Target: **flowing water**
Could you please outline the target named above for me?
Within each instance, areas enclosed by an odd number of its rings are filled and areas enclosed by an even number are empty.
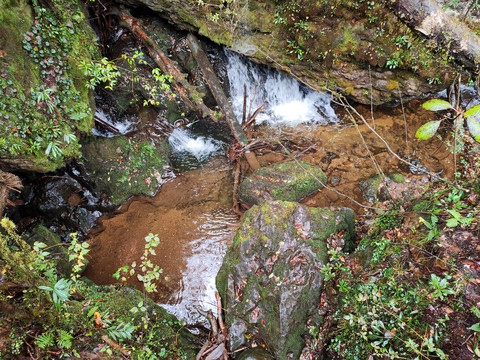
[[[336,114],[330,104],[330,100],[323,94],[309,89],[294,79],[270,68],[250,62],[242,56],[226,49],[228,75],[233,108],[238,120],[242,118],[244,98],[244,85],[246,85],[248,99],[247,108],[251,114],[264,103],[265,109],[257,118],[257,123],[265,122],[271,125],[278,124],[294,126],[303,123],[326,124],[338,122]]]
[[[199,133],[190,129],[177,129],[168,137],[173,150],[173,164],[184,173],[163,185],[156,197],[149,199],[134,199],[115,216],[101,220],[104,231],[91,237],[92,257],[85,275],[99,284],[113,283],[112,275],[118,267],[141,261],[144,247],[144,237],[149,233],[158,233],[161,240],[156,256],[151,260],[165,270],[155,300],[189,324],[205,323],[204,311],[215,308],[215,277],[238,224],[238,218],[232,211],[232,167],[221,153],[225,152],[225,143],[208,135],[208,131]],[[248,63],[239,56],[227,52],[232,101],[237,116],[241,118],[243,103],[243,83],[247,84],[249,98],[255,94],[251,112],[265,102],[267,110],[259,117],[265,124],[255,130],[253,137],[284,145],[275,151],[259,156],[260,165],[265,166],[287,160],[291,155],[322,167],[329,178],[329,188],[318,192],[301,202],[309,206],[349,206],[362,215],[364,211],[356,202],[364,202],[358,183],[376,174],[373,159],[379,163],[385,174],[405,171],[399,162],[386,148],[383,141],[361,124],[357,127],[343,117],[340,110],[337,116],[325,95],[313,92],[291,79],[268,68]],[[371,107],[358,106],[357,111],[363,115],[390,146],[392,150],[404,156],[413,155],[421,158],[424,165],[436,171],[443,168],[445,176],[451,176],[450,154],[443,142],[437,139],[420,143],[414,141],[415,130],[423,124],[435,119],[435,114],[422,109],[419,100],[405,105],[405,113],[400,109],[374,109],[375,120],[371,119]],[[141,284],[133,277],[128,281],[141,289]]]

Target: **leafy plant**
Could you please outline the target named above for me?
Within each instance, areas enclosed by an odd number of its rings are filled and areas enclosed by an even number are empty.
[[[117,341],[121,341],[132,338],[132,334],[136,327],[130,324],[121,322],[116,325],[113,325],[107,328],[108,335],[114,340]]]
[[[431,274],[431,278],[429,284],[429,286],[432,291],[430,296],[434,298],[438,298],[443,301],[445,299],[450,295],[454,295],[455,291],[450,287],[448,280],[450,280],[452,276],[446,275],[443,279],[434,274]]]
[[[54,334],[51,332],[45,332],[37,337],[35,341],[35,344],[41,348],[44,349],[46,349],[54,345],[55,344],[54,339]]]
[[[45,286],[39,286],[39,288],[46,291],[51,292],[52,298],[56,308],[60,311],[60,306],[69,299],[72,282],[69,280],[63,278],[54,283],[53,287]]]
[[[433,111],[442,111],[447,110],[452,111],[456,114],[453,117],[447,116],[439,120],[431,121],[421,126],[417,131],[415,137],[420,140],[426,140],[434,136],[438,130],[441,123],[446,120],[454,120],[455,126],[457,129],[463,126],[463,120],[466,119],[467,127],[472,137],[475,141],[480,142],[480,105],[477,105],[465,111],[462,111],[456,108],[447,101],[438,99],[433,99],[426,102],[422,105],[425,109]]]

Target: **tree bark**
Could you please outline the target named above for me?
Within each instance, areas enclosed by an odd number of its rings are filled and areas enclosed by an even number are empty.
[[[436,42],[439,46],[445,48],[454,59],[458,63],[471,71],[476,71],[477,67],[480,62],[480,38],[462,22],[454,17],[445,13],[435,0],[387,0],[387,4],[394,14],[403,22],[414,30],[424,35],[426,38]]]

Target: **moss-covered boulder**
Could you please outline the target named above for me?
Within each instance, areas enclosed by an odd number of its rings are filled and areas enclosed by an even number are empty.
[[[291,161],[274,165],[270,167],[262,168],[256,171],[242,182],[239,188],[238,195],[240,200],[250,205],[257,204],[267,200],[277,200],[297,202],[325,186],[328,179],[320,167],[304,162]]]
[[[168,166],[168,156],[170,148],[166,141],[161,141],[157,144],[152,143],[149,139],[139,139],[120,136],[109,138],[92,137],[87,138],[82,145],[82,151],[85,168],[91,173],[92,178],[95,182],[95,191],[99,197],[107,197],[109,207],[115,207],[120,205],[132,196],[153,196],[160,185],[164,182],[163,177]]]
[[[80,66],[82,61],[89,61],[98,54],[95,34],[89,25],[82,7],[76,0],[65,0],[46,3],[23,0],[7,0],[1,2],[0,9],[0,117],[2,124],[0,131],[0,161],[11,169],[44,172],[52,171],[63,165],[65,159],[79,155],[77,133],[89,131],[93,125],[92,97],[86,86],[87,80]]]
[[[217,288],[223,299],[232,350],[236,350],[252,340],[264,340],[277,359],[298,359],[304,344],[302,335],[307,332],[305,321],[318,302],[323,282],[322,268],[328,260],[325,240],[329,235],[341,232],[347,247],[351,245],[354,234],[354,215],[352,209],[342,208],[309,208],[294,202],[268,201],[260,205],[254,206],[246,212],[233,241],[227,252],[216,280]]]
[[[261,347],[255,347],[246,350],[240,353],[239,357],[238,355],[238,360],[272,360],[273,356],[271,355],[265,350]]]

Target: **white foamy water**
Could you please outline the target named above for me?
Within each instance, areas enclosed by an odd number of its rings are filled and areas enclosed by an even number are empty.
[[[207,159],[214,155],[218,154],[222,149],[222,143],[216,140],[193,134],[189,129],[174,129],[168,139],[174,153],[186,153],[195,157],[197,161],[202,161]]]
[[[99,107],[98,106],[95,113],[95,117],[99,119],[105,123],[111,126],[115,129],[121,134],[123,135],[135,130],[136,124],[134,120],[139,120],[135,118],[132,119],[125,118],[121,121],[115,121],[112,116]],[[92,129],[92,133],[97,136],[112,137],[116,135],[112,133],[105,129],[103,129],[100,131],[94,128]]]
[[[257,116],[257,123],[266,122],[270,124],[296,125],[302,123],[328,124],[339,121],[330,103],[329,98],[323,94],[309,89],[294,79],[267,67],[252,63],[234,52],[226,50],[228,75],[233,108],[238,119],[242,119],[244,95],[244,83],[247,88],[247,114],[252,100],[250,112],[251,114],[264,103],[267,109]]]

